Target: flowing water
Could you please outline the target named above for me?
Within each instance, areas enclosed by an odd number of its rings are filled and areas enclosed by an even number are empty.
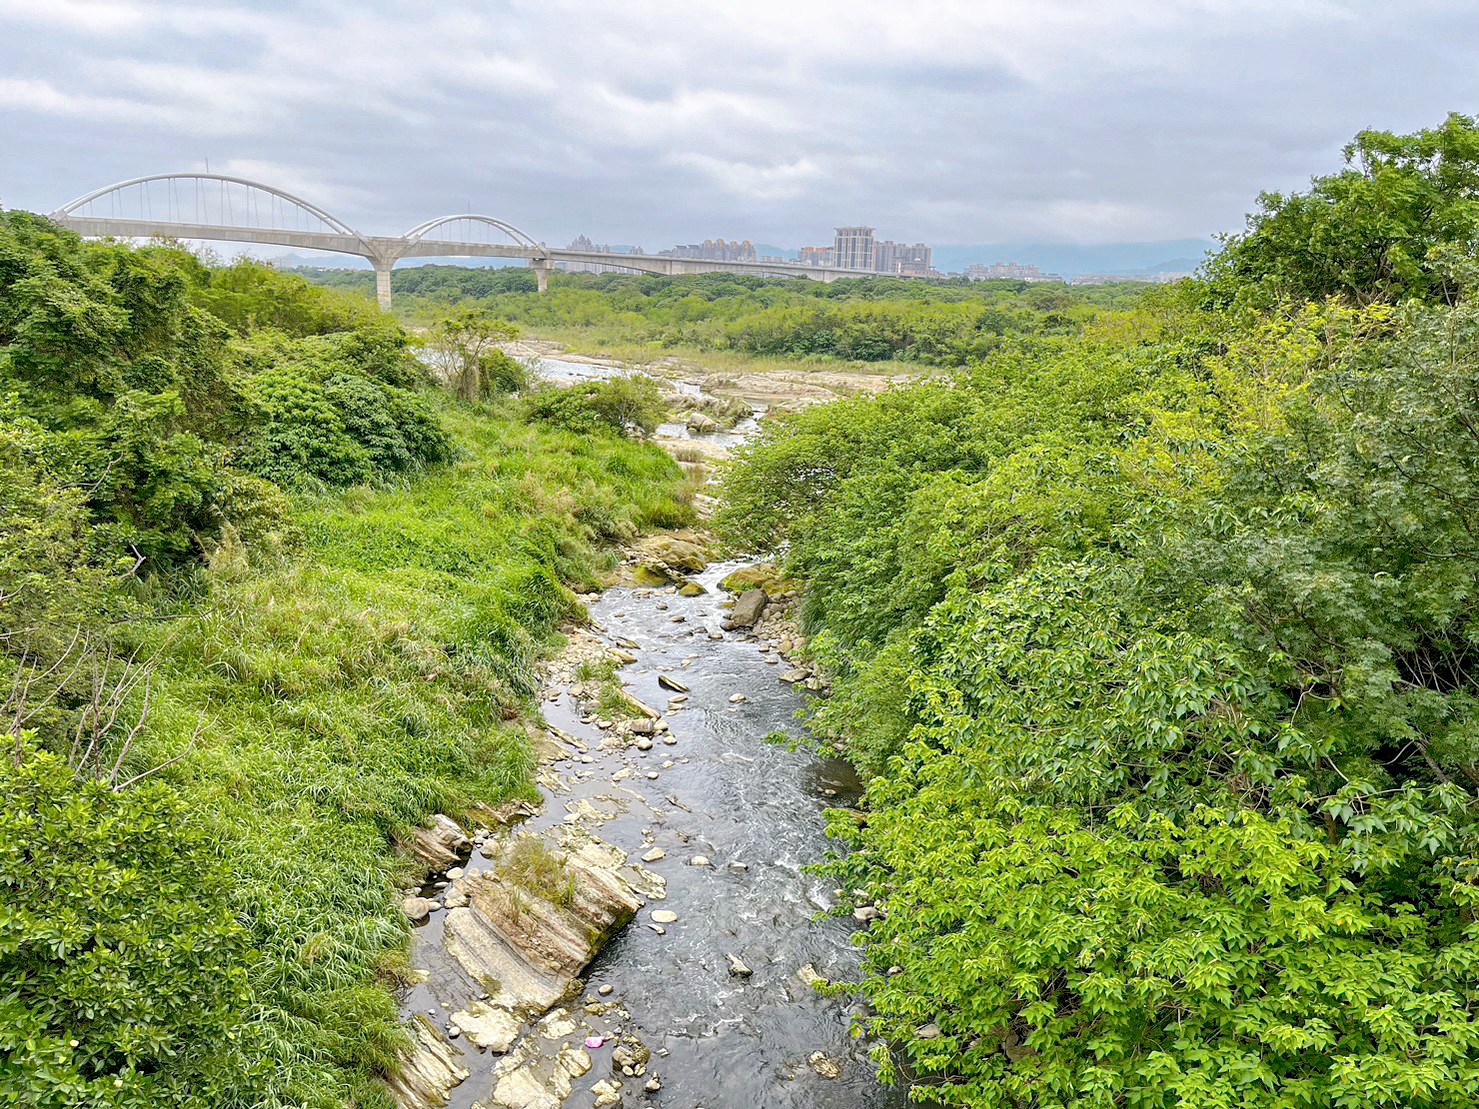
[[[575,818],[635,860],[659,847],[666,857],[645,865],[667,881],[666,899],[651,902],[604,950],[587,973],[589,1001],[603,984],[619,1008],[611,1019],[582,1017],[586,1030],[633,1033],[653,1051],[646,1077],[624,1079],[621,1105],[719,1109],[881,1109],[906,1104],[903,1094],[878,1086],[865,1042],[851,1038],[849,1001],[823,997],[805,981],[806,967],[828,980],[850,977],[857,965],[852,918],[819,916],[836,900],[828,882],[803,871],[827,853],[823,811],[856,800],[861,786],[848,765],[766,742],[771,732],[797,733],[805,695],[778,677],[789,668],[768,645],[743,632],[721,632],[726,596],[716,584],[740,563],[714,564],[695,577],[708,591],[690,599],[662,590],[614,587],[589,604],[594,628],[604,641],[637,657],[620,672],[629,691],[651,707],[663,707],[674,694],[658,684],[664,674],[687,686],[686,703],[663,714],[670,730],[644,752],[634,747],[600,750],[601,731],[562,690],[551,690],[544,707],[546,720],[587,749],[545,769],[545,806],[523,826],[539,830]],[[441,911],[418,930],[417,964],[432,967],[432,979],[411,992],[407,1006],[437,1014],[441,1001],[437,974]],[[497,1058],[464,1043],[473,1075],[453,1092],[452,1109],[490,1100]],[[585,1109],[594,1101],[589,1086],[611,1073],[610,1046],[592,1051],[594,1070],[576,1082],[566,1106]],[[818,1051],[838,1065],[836,1077],[825,1077],[807,1062]],[[658,907],[678,914],[659,934],[648,914]],[[731,954],[754,972],[748,978],[730,975]],[[466,867],[473,873],[490,865],[477,850]],[[643,1083],[655,1074],[662,1089],[647,1093]],[[582,372],[606,368],[566,362]]]

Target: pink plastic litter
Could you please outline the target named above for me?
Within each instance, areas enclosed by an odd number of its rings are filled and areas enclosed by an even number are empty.
[[[592,1036],[585,1039],[585,1047],[593,1049],[602,1047],[605,1041],[603,1036]]]

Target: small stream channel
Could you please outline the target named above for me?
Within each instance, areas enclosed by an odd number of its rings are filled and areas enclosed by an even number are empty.
[[[830,849],[823,830],[825,809],[857,800],[861,786],[848,764],[766,743],[768,732],[797,732],[806,694],[779,677],[790,668],[770,644],[741,631],[721,631],[728,598],[717,584],[742,562],[713,564],[694,577],[707,592],[686,598],[670,590],[614,587],[589,603],[592,629],[605,643],[636,657],[619,672],[628,691],[663,714],[668,727],[645,752],[632,746],[601,750],[602,731],[563,689],[548,689],[543,712],[548,723],[588,749],[546,767],[540,778],[545,804],[521,826],[536,832],[573,819],[636,860],[659,849],[666,855],[644,864],[666,881],[666,898],[652,901],[606,947],[589,969],[585,994],[571,1006],[587,1030],[635,1034],[653,1052],[644,1077],[624,1079],[620,1105],[697,1109],[883,1109],[907,1104],[904,1093],[879,1086],[864,1042],[850,1037],[851,1004],[844,998],[823,998],[805,979],[810,970],[829,980],[849,977],[857,967],[852,918],[818,916],[835,903],[830,883],[802,871]],[[406,997],[406,1009],[445,1016],[435,971],[443,911],[437,911],[418,929],[416,961],[434,974]],[[490,1103],[498,1057],[463,1042],[471,1077],[452,1091],[451,1109]],[[610,1045],[590,1052],[595,1067],[576,1082],[566,1107],[589,1109],[592,1083],[611,1075]],[[663,674],[688,687],[682,706],[669,706],[673,691],[658,684]],[[826,1077],[807,1062],[818,1051],[837,1065],[836,1077]],[[649,913],[658,907],[677,913],[677,921],[654,929]],[[611,1015],[579,1016],[582,1003],[613,1003]],[[490,864],[476,848],[465,868],[472,874]],[[731,954],[753,971],[748,978],[730,974]],[[581,376],[610,368],[563,362]],[[660,1090],[643,1088],[656,1075]]]

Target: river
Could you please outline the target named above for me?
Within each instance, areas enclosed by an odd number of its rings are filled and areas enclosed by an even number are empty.
[[[849,1034],[854,1002],[823,996],[805,980],[814,972],[827,980],[846,979],[858,966],[851,917],[820,917],[836,900],[828,882],[806,872],[831,846],[823,831],[825,809],[855,801],[862,787],[848,764],[765,742],[772,731],[797,732],[806,694],[779,678],[788,668],[770,645],[742,631],[721,631],[727,597],[717,583],[741,563],[720,563],[694,576],[707,592],[686,598],[670,590],[615,587],[590,601],[591,628],[604,642],[636,658],[620,671],[625,688],[649,706],[667,706],[674,692],[658,683],[662,674],[686,687],[686,701],[663,714],[669,730],[645,751],[626,746],[601,750],[602,731],[560,687],[546,691],[545,720],[588,749],[545,768],[541,782],[545,805],[523,825],[535,831],[573,820],[645,864],[667,882],[666,899],[651,902],[602,952],[588,972],[585,1001],[614,1006],[608,1014],[577,1014],[579,1032],[634,1035],[653,1052],[645,1076],[624,1079],[620,1105],[721,1109],[879,1109],[907,1104],[903,1092],[880,1087],[865,1043]],[[490,1104],[498,1057],[472,1048],[464,1063],[474,1074],[452,1092],[451,1109]],[[417,962],[433,969],[433,980],[412,990],[407,1007],[438,1013],[436,966],[441,910],[418,929]],[[610,1046],[592,1050],[593,1070],[575,1082],[566,1107],[588,1109],[595,1101],[589,1087],[611,1074]],[[650,917],[654,907],[677,913],[677,920],[654,929]],[[562,363],[571,375],[612,370],[580,363]],[[490,865],[480,850],[466,865],[471,874]],[[753,972],[746,978],[730,974],[730,955]],[[654,1076],[661,1089],[644,1088]]]

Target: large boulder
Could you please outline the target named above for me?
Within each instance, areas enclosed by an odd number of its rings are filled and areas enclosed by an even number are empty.
[[[489,1006],[524,1015],[538,1015],[580,988],[579,977],[610,935],[631,920],[644,901],[619,870],[625,863],[625,855],[595,840],[583,839],[558,850],[557,857],[567,879],[558,890],[533,889],[515,882],[499,865],[458,881],[459,890],[467,895],[469,904],[446,913],[443,931],[444,948],[487,993]]]
[[[759,588],[753,588],[747,590],[739,596],[734,605],[729,618],[731,623],[738,628],[752,628],[759,621],[765,610],[769,598],[764,590]]]
[[[707,559],[703,550],[695,543],[669,535],[657,535],[641,538],[635,544],[635,548],[645,561],[658,564],[680,575],[699,572],[707,565]]]
[[[405,845],[433,871],[443,871],[458,864],[464,854],[470,847],[470,841],[462,828],[449,817],[443,814],[437,814],[432,817],[428,826],[413,829],[405,841]]]

